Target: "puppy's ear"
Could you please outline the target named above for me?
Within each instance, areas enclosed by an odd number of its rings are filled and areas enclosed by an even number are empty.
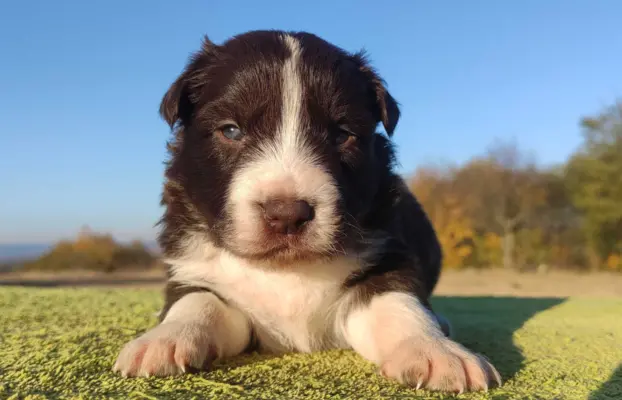
[[[365,52],[361,51],[353,55],[354,60],[363,74],[366,78],[368,82],[370,93],[377,115],[378,122],[382,122],[388,136],[392,136],[400,117],[399,105],[387,90],[385,83],[382,79],[369,64]]]
[[[162,118],[173,128],[177,122],[184,124],[188,124],[194,114],[194,110],[200,94],[200,89],[204,85],[206,76],[205,69],[208,65],[210,56],[216,49],[216,45],[211,42],[207,36],[204,36],[201,50],[192,55],[184,70],[181,74],[170,87],[164,96],[161,102],[159,112]]]

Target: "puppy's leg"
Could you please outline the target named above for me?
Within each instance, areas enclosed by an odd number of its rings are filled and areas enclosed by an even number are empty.
[[[351,304],[343,324],[344,337],[350,346],[362,356],[380,366],[383,375],[405,384],[432,390],[455,392],[486,390],[494,383],[500,384],[500,376],[494,367],[482,356],[474,353],[447,337],[436,317],[412,293],[405,291],[386,291],[372,295],[368,302]]]
[[[215,359],[233,356],[242,352],[249,343],[251,335],[250,321],[239,311],[227,305],[212,293],[203,290],[184,294],[173,302],[170,289],[167,293],[167,301],[161,317],[161,323],[136,339],[126,344],[120,353],[113,369],[125,376],[148,376],[155,375],[162,376],[179,374],[191,368],[204,369]]]

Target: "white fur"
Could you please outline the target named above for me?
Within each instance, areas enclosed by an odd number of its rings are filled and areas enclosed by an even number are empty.
[[[303,99],[303,85],[299,73],[301,49],[297,40],[290,36],[284,36],[283,40],[291,54],[282,67],[282,111],[280,125],[273,141],[266,142],[250,161],[234,174],[228,195],[228,209],[234,223],[230,234],[232,247],[245,253],[266,251],[265,244],[262,240],[263,223],[261,211],[256,205],[272,198],[286,197],[308,201],[315,208],[315,218],[308,224],[303,243],[307,249],[318,252],[333,250],[333,238],[339,222],[339,217],[336,212],[336,205],[338,198],[338,189],[333,177],[324,169],[304,140],[304,132],[307,127],[301,125],[301,118]]]
[[[281,123],[279,134],[282,154],[285,158],[290,157],[294,159],[298,157],[303,146],[301,142],[299,133],[301,129],[300,116],[302,111],[303,95],[303,91],[302,84],[299,73],[301,50],[300,46],[296,39],[290,36],[285,36],[283,39],[291,55],[285,62],[283,67],[282,76],[283,91]]]
[[[226,305],[212,293],[202,292],[194,292],[186,295],[173,304],[162,323],[125,345],[118,357],[113,369],[125,376],[173,375],[185,372],[188,367],[201,368],[209,358],[223,358],[239,354],[250,342],[250,322],[239,310]]]
[[[344,279],[358,267],[356,261],[343,258],[327,262],[300,262],[291,269],[269,269],[255,265],[224,250],[213,250],[208,261],[204,257],[206,253],[194,246],[194,253],[186,253],[186,257],[166,261],[173,266],[172,280],[211,289],[233,306],[241,310],[252,323],[263,349],[274,352],[295,351],[307,352],[332,347],[342,347],[346,345],[335,332],[336,313],[342,300],[340,286]]]
[[[412,295],[398,292],[389,292],[373,297],[368,306],[358,307],[354,303],[341,328],[346,341],[360,355],[380,366],[383,375],[402,383],[434,390],[461,392],[469,390],[487,390],[492,383],[500,384],[501,380],[499,373],[483,356],[472,352],[443,334],[435,316]]]
[[[351,347],[364,357],[373,362],[380,363],[403,341],[414,336],[423,336],[431,338],[441,338],[443,335],[433,315],[421,304],[417,298],[410,294],[398,292],[389,292],[373,297],[368,306],[360,307],[355,306],[346,317],[343,324],[343,334]]]
[[[414,386],[446,391],[485,390],[493,383],[500,383],[500,376],[493,366],[482,356],[445,337],[435,316],[413,295],[401,292],[388,292],[374,296],[367,305],[360,304],[356,292],[343,292],[341,285],[345,278],[360,266],[357,260],[343,258],[331,261],[298,263],[292,268],[271,269],[215,248],[199,236],[189,236],[184,256],[167,260],[172,266],[172,281],[209,288],[225,300],[227,306],[211,293],[194,293],[185,296],[173,305],[163,323],[127,345],[122,352],[115,368],[125,374],[173,374],[183,370],[183,366],[201,364],[213,348],[221,358],[240,353],[248,342],[251,327],[257,333],[261,350],[276,352],[298,351],[305,352],[335,348],[351,348],[363,357],[380,366],[383,375]],[[142,363],[135,364],[136,357],[143,357]],[[169,356],[174,350],[174,363]]]

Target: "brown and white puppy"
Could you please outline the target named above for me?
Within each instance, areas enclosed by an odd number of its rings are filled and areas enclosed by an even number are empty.
[[[160,113],[176,132],[171,142],[162,202],[165,208],[159,241],[170,269],[164,309],[160,313],[160,324],[123,347],[114,368],[125,376],[170,375],[208,367],[213,360],[232,356],[251,349],[276,353],[293,351],[306,352],[334,348],[350,348],[379,366],[385,376],[413,386],[442,391],[484,390],[501,380],[496,370],[483,356],[474,353],[449,338],[449,325],[433,313],[428,301],[440,274],[441,252],[435,232],[419,204],[393,169],[394,156],[390,140],[399,118],[399,107],[361,53],[350,54],[312,34],[276,31],[253,31],[232,38],[219,46],[207,39],[163,98]],[[387,136],[375,132],[379,122],[384,126]]]

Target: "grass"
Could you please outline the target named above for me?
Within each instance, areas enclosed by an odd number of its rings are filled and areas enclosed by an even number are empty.
[[[280,357],[253,355],[242,356],[218,366],[210,372],[174,378],[144,378],[124,379],[111,372],[111,367],[122,345],[154,324],[156,312],[162,301],[158,288],[0,288],[0,399],[95,399],[106,398],[129,399],[304,399],[424,399],[453,398],[435,393],[406,389],[379,376],[374,366],[349,351],[331,351],[313,354],[291,354]],[[457,399],[622,399],[622,298],[567,298],[463,297],[444,296],[433,299],[436,308],[451,318],[456,329],[457,339],[471,348],[486,354],[498,368],[505,381],[503,386],[485,393],[457,395]]]

